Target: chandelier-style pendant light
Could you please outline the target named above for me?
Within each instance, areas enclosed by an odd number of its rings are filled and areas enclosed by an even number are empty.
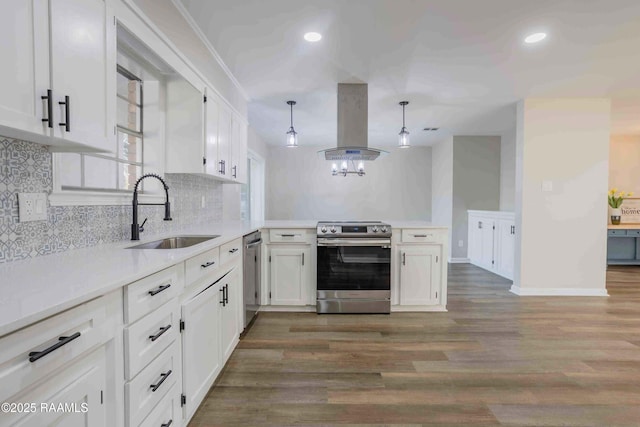
[[[405,148],[410,147],[410,140],[409,133],[405,126],[405,106],[409,104],[409,102],[407,101],[402,101],[398,104],[402,106],[403,116],[403,123],[401,131],[399,133],[399,147],[401,148]]]
[[[293,106],[296,105],[296,101],[291,100],[287,102],[291,109],[291,114],[290,119],[291,117],[290,127],[286,134],[286,147],[298,147],[298,140],[297,133],[294,128],[293,123]]]

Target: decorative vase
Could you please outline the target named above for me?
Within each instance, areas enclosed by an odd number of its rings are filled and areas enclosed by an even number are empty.
[[[614,225],[619,225],[621,221],[621,218],[622,212],[621,208],[612,208],[610,211],[611,220],[611,224]]]

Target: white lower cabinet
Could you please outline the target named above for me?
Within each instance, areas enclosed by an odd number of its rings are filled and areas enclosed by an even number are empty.
[[[228,275],[224,277],[222,282],[223,296],[223,303],[221,309],[220,323],[221,331],[221,348],[223,365],[228,360],[238,342],[239,335],[238,308],[238,299],[240,296],[242,284],[240,282],[239,268],[234,268]]]
[[[107,421],[108,415],[104,403],[103,394],[106,387],[107,377],[105,354],[105,347],[100,347],[47,379],[33,388],[8,400],[18,405],[33,404],[28,410],[22,409],[15,412],[3,412],[0,421],[0,426],[42,427],[54,425],[68,427],[99,427],[111,425]]]
[[[404,246],[400,247],[400,299],[400,305],[434,305],[439,304],[439,297],[441,293],[440,264],[442,261],[441,246],[433,245],[422,245],[420,246]]]
[[[513,275],[515,251],[515,223],[514,214],[510,212],[488,211],[468,211],[468,236],[469,246],[468,257],[471,263],[509,279],[513,279]]]
[[[311,281],[311,248],[306,245],[272,245],[269,249],[270,279],[270,297],[271,305],[290,305],[294,306],[307,305],[309,300],[308,292],[309,285]]]
[[[216,282],[182,305],[182,337],[184,414],[187,420],[191,418],[208,391],[222,367],[220,329],[220,317],[223,300],[221,282]]]

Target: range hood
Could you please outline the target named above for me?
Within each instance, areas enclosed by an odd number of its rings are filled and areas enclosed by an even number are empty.
[[[387,154],[386,151],[368,147],[368,84],[361,84],[338,83],[337,110],[337,147],[319,151],[319,155],[323,153],[326,160],[358,161],[372,161],[376,159],[382,154]]]

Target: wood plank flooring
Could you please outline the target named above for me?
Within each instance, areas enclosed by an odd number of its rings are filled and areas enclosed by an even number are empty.
[[[234,426],[347,425],[559,426],[640,426],[640,267],[614,267],[607,272],[609,298],[561,297],[518,297],[508,292],[511,282],[470,265],[456,264],[449,267],[449,313],[394,313],[388,316],[318,315],[311,313],[262,313],[232,355],[224,371],[191,422],[190,427]]]

